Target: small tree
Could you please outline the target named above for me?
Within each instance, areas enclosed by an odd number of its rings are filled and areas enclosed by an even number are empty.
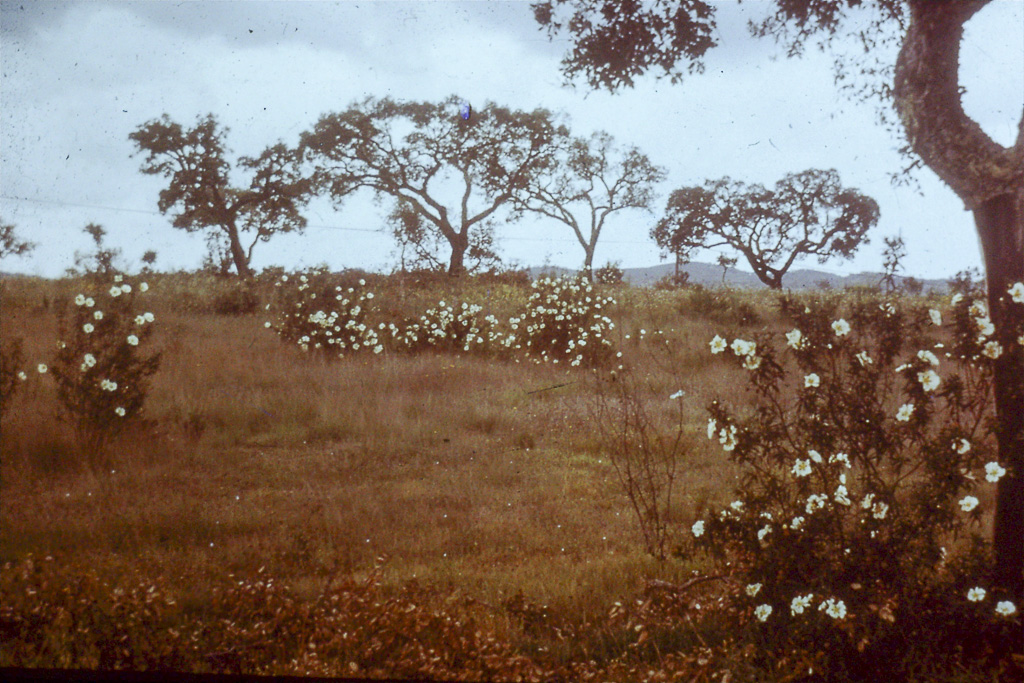
[[[311,181],[300,176],[294,154],[281,143],[269,147],[258,157],[240,157],[236,165],[249,173],[248,184],[232,185],[224,143],[226,131],[212,114],[198,120],[192,129],[185,129],[165,114],[162,118],[148,122],[129,135],[139,151],[147,154],[140,170],[147,175],[159,175],[170,180],[168,187],[161,191],[158,206],[162,213],[174,212],[172,225],[189,232],[208,231],[214,236],[212,244],[224,244],[237,273],[246,278],[254,276],[250,266],[253,249],[258,242],[266,242],[275,234],[303,230],[307,222],[300,212],[310,197]],[[252,234],[252,239],[247,248],[242,244],[243,234]]]
[[[903,270],[902,261],[906,254],[906,246],[901,236],[884,238],[886,247],[883,253],[883,273],[880,283],[886,292],[894,292],[899,286],[898,277],[898,273]]]
[[[10,256],[23,256],[33,249],[36,245],[33,243],[20,240],[16,235],[14,225],[5,223],[0,218],[0,259]]]
[[[399,200],[402,226],[414,210],[423,220],[416,228],[446,240],[452,249],[447,271],[454,276],[466,271],[466,257],[475,251],[481,258],[494,251],[487,220],[504,205],[527,191],[535,176],[550,168],[556,136],[567,134],[545,109],[527,113],[488,103],[467,119],[459,115],[460,99],[453,96],[439,103],[416,103],[370,98],[350,106],[346,111],[322,116],[312,131],[302,134],[300,147],[303,157],[315,165],[317,186],[329,193],[337,205],[360,188],[369,188],[379,197],[389,196]]]
[[[718,255],[717,263],[722,269],[722,284],[725,285],[725,279],[727,275],[728,269],[734,267],[738,261],[738,257],[729,257],[724,254]]]
[[[689,187],[674,191],[669,199],[665,215],[652,230],[651,235],[662,249],[689,257],[695,250],[725,246],[733,248],[745,257],[760,280],[773,289],[781,289],[783,276],[799,257],[818,256],[819,264],[837,256],[849,258],[866,239],[866,232],[878,222],[879,208],[874,200],[852,189],[841,187],[837,171],[812,170],[784,176],[772,190],[724,178],[708,182],[702,187]]]
[[[611,135],[602,131],[592,135],[590,139],[574,138],[557,154],[558,162],[552,175],[539,177],[537,183],[518,205],[519,211],[530,211],[555,219],[571,227],[585,253],[583,271],[593,280],[593,261],[596,245],[608,217],[613,213],[626,209],[649,210],[654,197],[653,186],[665,178],[665,170],[657,167],[636,147],[616,148]]]

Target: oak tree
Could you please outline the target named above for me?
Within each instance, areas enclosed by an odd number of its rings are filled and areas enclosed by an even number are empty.
[[[390,197],[403,202],[403,210],[411,209],[423,219],[423,227],[446,240],[451,249],[447,272],[455,277],[466,270],[466,257],[472,245],[486,247],[487,221],[501,208],[525,192],[537,176],[552,165],[553,141],[566,132],[546,109],[529,112],[513,110],[489,102],[465,118],[460,114],[461,99],[454,96],[440,102],[405,102],[369,97],[343,111],[322,116],[312,131],[302,134],[300,146],[303,158],[314,165],[317,188],[327,192],[338,205],[362,187],[372,190],[378,198]]]
[[[567,138],[556,155],[557,162],[552,173],[541,177],[519,203],[516,209],[536,213],[564,223],[571,228],[585,252],[583,271],[593,280],[593,262],[596,245],[609,216],[625,209],[649,210],[654,197],[654,185],[665,178],[665,170],[653,164],[645,154],[635,147],[617,147],[610,133],[600,131],[587,138]]]
[[[173,213],[172,226],[191,232],[206,231],[210,246],[223,245],[239,276],[252,278],[251,259],[255,244],[268,241],[275,234],[304,230],[307,221],[300,213],[311,196],[312,182],[301,175],[295,154],[282,143],[268,147],[257,157],[240,157],[235,165],[244,175],[245,181],[234,184],[224,142],[227,132],[212,114],[199,119],[193,128],[187,129],[165,116],[148,122],[129,135],[139,153],[146,154],[140,169],[144,174],[161,176],[169,180],[168,186],[160,192],[158,205],[162,214]],[[218,253],[210,257],[219,261]]]
[[[960,48],[965,24],[991,1],[879,0],[874,4],[854,0],[775,0],[773,15],[752,27],[754,36],[772,36],[787,46],[789,55],[799,55],[808,41],[817,40],[822,49],[846,37],[864,46],[865,66],[851,66],[836,49],[836,80],[859,96],[879,98],[882,113],[895,111],[912,166],[925,164],[945,182],[973,213],[986,269],[988,310],[1004,353],[992,362],[999,455],[1008,472],[998,483],[994,530],[995,582],[1024,599],[1024,402],[1024,349],[1012,336],[1024,321],[1022,307],[1012,305],[1006,294],[1013,283],[1024,281],[1024,114],[1014,146],[1004,147],[993,140],[963,111],[959,73]],[[715,45],[715,6],[706,0],[659,0],[615,3],[604,0],[546,0],[532,4],[537,22],[552,35],[568,33],[573,46],[562,62],[566,77],[584,76],[591,86],[612,89],[632,85],[637,77],[653,69],[677,83],[686,72],[697,73],[703,69],[702,57]],[[880,44],[901,44],[895,64],[878,63]],[[868,27],[856,24],[866,17]],[[849,78],[860,73],[868,79]]]
[[[852,189],[842,187],[837,171],[812,170],[784,176],[771,191],[758,184],[750,185],[725,178],[708,182],[702,187],[683,188],[672,193],[668,201],[665,215],[651,231],[652,236],[663,250],[688,260],[695,250],[726,246],[742,254],[760,280],[773,289],[781,289],[784,275],[801,256],[816,256],[821,264],[834,257],[850,257],[866,239],[867,231],[877,223],[879,211],[876,201]]]

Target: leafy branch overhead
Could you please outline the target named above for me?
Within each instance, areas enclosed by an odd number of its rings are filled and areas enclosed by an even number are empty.
[[[665,215],[652,230],[652,236],[662,249],[685,259],[698,249],[729,247],[743,255],[761,281],[773,288],[781,289],[783,276],[801,256],[816,256],[821,264],[835,256],[849,258],[866,239],[867,232],[878,222],[879,208],[874,200],[852,189],[842,187],[836,170],[808,170],[784,176],[771,191],[758,184],[749,185],[726,178],[707,182],[702,186],[682,188],[673,192],[668,201]]]
[[[314,179],[319,190],[328,192],[338,205],[357,189],[368,188],[379,197],[389,196],[404,202],[424,219],[427,227],[445,239],[452,249],[448,272],[457,274],[465,270],[465,257],[475,235],[503,205],[524,193],[537,175],[546,171],[553,162],[554,141],[566,132],[544,108],[529,113],[488,103],[464,120],[459,114],[460,99],[454,96],[437,103],[398,102],[389,98],[369,98],[351,105],[346,111],[323,116],[310,132],[302,134],[300,148],[303,158],[315,167]]]
[[[250,265],[253,249],[258,242],[266,242],[275,234],[303,230],[307,222],[301,212],[311,195],[312,182],[300,174],[295,154],[281,143],[268,147],[257,157],[239,157],[236,166],[248,173],[248,183],[232,184],[230,165],[226,158],[224,139],[227,132],[212,114],[198,120],[193,129],[186,129],[165,115],[140,127],[128,136],[145,156],[140,170],[145,174],[162,176],[170,181],[160,193],[158,205],[162,213],[173,213],[173,226],[191,232],[210,230],[227,242],[231,257],[238,273],[246,277],[252,277]],[[247,248],[242,243],[243,235],[252,235]]]

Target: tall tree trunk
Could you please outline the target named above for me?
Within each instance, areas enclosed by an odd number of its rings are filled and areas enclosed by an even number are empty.
[[[449,240],[452,250],[448,271],[449,277],[460,277],[466,272],[465,261],[465,254],[468,248],[468,236],[464,233],[456,233],[454,237]]]
[[[997,490],[994,548],[996,557],[995,578],[998,584],[1006,587],[1018,597],[1024,596],[1024,347],[1017,341],[1015,331],[1024,329],[1024,305],[1010,301],[1007,291],[1013,283],[1024,282],[1024,216],[1015,196],[1004,194],[995,197],[979,206],[973,213],[982,244],[987,276],[987,294],[990,317],[996,329],[995,340],[1001,344],[1003,353],[993,364],[999,459],[1008,472],[1000,481]]]
[[[584,276],[592,283],[594,282],[593,265],[593,256],[594,258],[595,245],[584,246],[585,250],[585,259],[583,269]]]
[[[241,243],[237,228],[233,221],[227,225],[227,231],[231,255],[238,274],[245,279],[252,279],[253,275],[246,253]]]
[[[963,110],[959,80],[959,56],[964,24],[989,1],[939,2],[909,0],[910,20],[895,68],[894,99],[911,148],[964,202],[973,213],[985,260],[990,316],[1004,352],[993,366],[999,460],[1008,472],[999,482],[994,523],[995,585],[1015,595],[1018,601],[1024,596],[1024,448],[1023,352],[1011,334],[1014,323],[1023,314],[1007,302],[1006,291],[1012,283],[1024,280],[1024,227],[1021,213],[1024,202],[1024,117],[1016,144],[1008,149],[993,141]]]

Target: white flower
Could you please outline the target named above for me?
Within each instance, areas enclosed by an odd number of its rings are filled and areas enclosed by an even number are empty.
[[[941,313],[938,309],[929,309],[929,316],[931,320],[934,325],[939,326],[942,324]]]
[[[147,312],[143,314],[143,316],[148,324],[154,322],[155,318],[154,314],[151,313],[151,312]]]
[[[699,520],[693,524],[692,528],[692,532],[695,537],[701,537],[704,533],[704,524],[703,520]]]
[[[797,477],[803,477],[809,475],[811,472],[810,462],[806,460],[797,459],[792,471]]]
[[[1002,616],[1012,616],[1016,611],[1016,606],[1010,601],[1001,601],[996,605],[995,611]]]
[[[707,431],[708,439],[713,439],[715,435],[717,427],[716,419],[709,419],[707,426]]]
[[[874,499],[875,495],[874,493],[867,493],[861,502],[861,507],[866,510],[871,508],[873,499]]]
[[[991,336],[995,331],[994,325],[988,317],[976,318],[976,322],[980,332],[983,337]]]
[[[41,363],[37,365],[37,369],[38,373],[43,374],[44,374],[48,371],[48,367],[45,364]]]
[[[758,531],[757,536],[759,541],[763,542],[765,537],[772,531],[771,525],[767,525]]]
[[[137,315],[134,320],[135,324],[138,325],[142,325],[146,323],[144,316],[140,315]]]
[[[745,357],[743,363],[744,368],[751,371],[755,370],[760,366],[761,362],[761,357],[750,354]]]
[[[684,395],[686,393],[682,390],[680,390],[670,395],[669,399],[672,400],[681,399]]]
[[[89,367],[96,365],[96,360],[94,356],[90,353],[86,353],[83,358],[84,363],[83,364]]]
[[[829,463],[840,462],[844,463],[848,469],[852,467],[851,463],[849,461],[847,454],[841,452],[829,457]],[[846,475],[841,475],[844,477]]]
[[[914,404],[903,404],[897,412],[896,419],[898,421],[904,422],[908,422],[910,418],[914,411]]]
[[[116,286],[113,286],[109,291],[110,296],[113,297],[117,297],[121,295],[121,288]]]
[[[961,293],[955,293],[951,298],[950,304],[954,306],[962,301],[964,297]]]
[[[74,299],[76,305],[81,306],[85,304],[86,299],[84,295],[83,294],[79,294],[75,297],[75,301]]]
[[[805,345],[805,341],[800,330],[798,329],[794,329],[785,335],[789,346],[794,349],[800,349]]]
[[[736,338],[732,344],[731,347],[735,354],[738,356],[754,355],[756,348],[756,344],[757,343]]]
[[[140,292],[144,292],[148,291],[149,287],[147,283],[146,282],[142,282],[141,284],[140,282],[139,288]]]
[[[94,327],[91,323],[87,323],[83,325],[83,331],[87,334],[89,334],[93,332],[95,328]]]
[[[857,354],[856,353],[856,358],[862,367],[873,363],[873,361],[866,351],[863,350]]]
[[[872,516],[876,519],[881,520],[885,518],[888,511],[889,507],[886,503],[882,502],[877,502],[872,507]]]
[[[1008,294],[1010,294],[1014,302],[1019,303],[1024,303],[1024,283],[1018,282],[1012,285],[1008,290]]]
[[[132,288],[129,284],[126,283],[121,285],[121,291],[126,294],[131,292]]]
[[[833,322],[831,326],[835,332],[837,336],[844,336],[850,332],[850,326],[848,322],[844,319],[840,319]]]
[[[811,388],[820,386],[820,377],[815,373],[810,373],[804,377],[804,384],[805,388]]]
[[[755,615],[759,621],[764,622],[766,621],[772,612],[772,606],[767,604],[763,604],[758,606],[755,610]]]
[[[719,440],[722,445],[724,450],[728,452],[734,450],[736,445],[736,436],[737,430],[735,426],[729,426],[728,429],[724,428],[720,430],[719,434],[720,436]]]
[[[801,516],[796,516],[798,517],[794,517],[790,524],[790,528],[795,531],[805,522],[805,518]]]
[[[941,381],[939,376],[932,370],[928,370],[922,373],[918,373],[917,378],[926,392],[937,388]]]
[[[120,407],[115,408],[115,412],[118,416],[123,417],[125,416],[126,412],[124,408],[119,406]]]
[[[939,366],[939,361],[935,354],[928,350],[922,350],[918,352],[917,357],[933,366]]]
[[[987,306],[985,302],[981,300],[974,300],[969,308],[970,315],[977,318],[987,316]]]
[[[973,496],[966,496],[959,501],[959,505],[964,512],[969,512],[973,510],[979,504],[979,500]]]
[[[94,312],[94,319],[98,321],[103,319],[103,312],[99,310],[98,310]]]
[[[1003,349],[1000,343],[996,341],[990,341],[986,343],[982,353],[986,356],[992,359],[998,359],[1002,354]]]
[[[986,594],[985,589],[978,587],[974,587],[969,590],[967,594],[967,599],[973,602],[978,602],[984,599]]]
[[[986,480],[993,483],[998,482],[1000,478],[1006,474],[1006,470],[997,462],[990,462],[985,465]]]
[[[123,275],[119,274],[114,275],[114,281],[115,283],[119,283],[123,281]]]
[[[748,584],[745,589],[746,593],[749,597],[755,597],[762,588],[762,583]]]
[[[824,462],[822,457],[818,451],[812,449],[808,451],[808,455],[813,462],[820,464]]]
[[[134,335],[129,335],[126,340],[129,345],[136,346],[139,344],[139,339]]]
[[[805,507],[806,514],[813,514],[814,511],[825,507],[829,498],[822,494],[811,494],[808,498]]]
[[[808,595],[795,597],[791,602],[791,615],[794,616],[803,613],[805,609],[809,607],[813,596],[813,594],[806,594]]]
[[[842,505],[847,506],[851,505],[851,501],[848,496],[848,491],[845,485],[841,485],[837,489],[834,495],[834,500],[838,503]]]
[[[22,381],[26,381],[27,379],[27,374],[23,371],[19,371],[17,375],[18,379]]]
[[[828,615],[834,619],[843,619],[847,613],[846,607],[843,601],[830,598],[819,605],[819,611],[825,610]]]

